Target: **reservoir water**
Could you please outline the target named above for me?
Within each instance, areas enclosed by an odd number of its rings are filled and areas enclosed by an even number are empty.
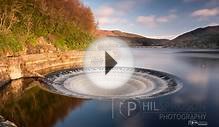
[[[155,127],[166,126],[177,127],[198,126],[219,126],[219,121],[216,119],[219,118],[219,50],[189,49],[159,49],[133,48],[132,50],[134,57],[135,67],[148,69],[166,73],[178,77],[182,83],[182,88],[174,93],[152,98],[143,98],[131,100],[123,99],[100,99],[96,98],[88,99],[82,99],[70,96],[65,96],[58,94],[54,91],[50,91],[50,88],[44,89],[43,85],[45,85],[34,79],[22,79],[13,81],[6,85],[0,89],[0,115],[13,122],[19,127],[70,127],[74,126],[79,127],[85,127],[89,126],[96,127],[113,127],[111,126],[124,127],[132,126],[142,127],[151,126]],[[128,106],[135,106],[127,108],[127,104],[133,104]]]

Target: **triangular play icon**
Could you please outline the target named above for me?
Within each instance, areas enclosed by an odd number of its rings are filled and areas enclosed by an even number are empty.
[[[117,63],[105,50],[105,76]]]

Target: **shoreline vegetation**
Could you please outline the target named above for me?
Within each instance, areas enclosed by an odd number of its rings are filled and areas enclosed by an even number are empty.
[[[26,55],[31,54],[35,54],[59,52],[63,52],[73,50],[82,50],[86,48],[95,38],[107,36],[112,37],[116,37],[126,41],[129,45],[134,47],[163,48],[208,48],[219,49],[219,26],[211,26],[203,28],[199,28],[195,30],[185,33],[171,40],[165,39],[159,39],[149,38],[142,36],[134,34],[123,32],[116,30],[111,31],[105,30],[98,30],[97,27],[94,16],[90,8],[84,5],[78,0],[72,1],[68,0],[1,0],[0,1],[0,57],[12,57]]]
[[[23,77],[36,76],[37,74],[41,74],[41,72],[37,72],[50,68],[53,69],[78,65],[81,60],[80,51],[74,51],[77,50],[82,50],[87,47],[94,38],[94,33],[96,30],[96,25],[94,17],[92,12],[90,8],[84,5],[78,0],[71,1],[61,0],[0,0],[0,60],[1,58],[0,67],[0,87],[8,80],[18,79]]]
[[[116,37],[126,41],[130,46],[135,47],[158,48],[212,48],[219,49],[219,26],[214,26],[197,29],[179,36],[172,40],[164,39],[157,39],[149,38],[135,34],[127,33],[115,30],[114,31],[98,30],[97,27],[94,16],[90,8],[84,5],[78,0],[71,1],[69,0],[0,0],[0,56],[1,60],[0,65],[0,74],[1,76],[0,81],[7,79],[14,79],[11,77],[20,78],[22,75],[16,72],[24,64],[26,65],[24,58],[39,57],[35,61],[31,61],[32,63],[37,62],[41,59],[39,56],[46,56],[43,60],[48,68],[50,65],[44,61],[49,61],[51,59],[56,59],[61,64],[65,65],[63,58],[59,56],[64,56],[70,52],[74,52],[71,57],[82,57],[77,55],[81,50],[85,49],[95,38],[108,36],[109,37]],[[49,53],[57,56],[54,58],[48,56]],[[65,59],[71,58],[70,57],[66,57]]]
[[[90,8],[85,6],[78,0],[71,1],[57,0],[0,0],[0,56],[14,56],[28,54],[34,54],[48,52],[59,52],[72,50],[77,49],[83,49],[87,47],[94,37],[93,34],[96,28],[95,20]]]

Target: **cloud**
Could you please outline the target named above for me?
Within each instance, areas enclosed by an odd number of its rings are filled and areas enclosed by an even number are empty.
[[[159,25],[161,23],[166,23],[171,21],[177,17],[175,14],[169,14],[171,15],[163,16],[157,16],[153,15],[149,16],[138,16],[136,20],[137,22],[146,26],[151,27],[155,27]]]
[[[128,17],[129,12],[133,12],[133,9],[137,8],[140,5],[138,4],[149,2],[152,0],[137,0],[137,2],[132,0],[118,0],[116,5],[114,4],[106,3],[95,9],[94,12],[96,19],[100,27],[107,25],[122,24],[126,24],[132,26],[125,17]]]
[[[137,4],[137,2],[132,0],[121,0],[123,1],[119,1],[116,7],[117,9],[118,10],[122,12],[124,12],[131,11]]]
[[[211,23],[210,23],[206,26],[218,26],[219,24],[219,23],[213,22]]]
[[[155,16],[138,16],[136,21],[141,24],[151,27],[156,27],[157,26],[157,22],[156,21]]]
[[[115,9],[109,6],[103,6],[99,8],[96,12],[96,16],[99,17],[106,17],[111,16],[115,13]]]
[[[157,21],[160,22],[168,22],[176,18],[176,15],[175,14],[171,14],[167,16],[162,16],[157,18]]]
[[[100,26],[109,25],[121,23],[122,24],[127,23],[127,20],[123,18],[122,19],[120,14],[122,13],[120,13],[114,8],[110,6],[102,6],[98,8],[95,12],[96,12],[95,14],[97,21]]]
[[[177,12],[177,9],[170,9],[169,12],[173,14]]]
[[[128,22],[127,20],[122,18],[116,17],[100,17],[102,18],[98,18],[98,24],[101,26],[115,24],[120,24],[118,23],[123,24],[124,24]]]
[[[190,14],[194,17],[202,17],[207,18],[205,17],[215,16],[219,15],[219,8],[211,8],[209,9],[203,9],[197,10],[191,13],[193,14]]]
[[[95,15],[98,17],[105,17],[114,15],[115,16],[121,16],[127,14],[127,12],[134,10],[132,9],[138,4],[135,1],[131,0],[119,0],[117,4],[113,6],[114,5],[104,5],[100,6],[97,10],[96,8]]]

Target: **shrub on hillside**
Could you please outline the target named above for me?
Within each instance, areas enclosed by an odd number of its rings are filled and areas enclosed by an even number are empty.
[[[96,27],[93,15],[90,9],[82,4],[79,0],[0,0],[0,40],[5,40],[0,42],[0,50],[11,50],[16,52],[23,49],[29,45],[37,45],[36,39],[40,37],[49,38],[48,35],[53,35],[53,38],[48,39],[48,43],[51,43],[62,50],[83,48],[87,46],[92,39],[92,33]],[[9,43],[12,41],[6,38],[13,38],[14,43]],[[7,44],[8,46],[4,45]]]

